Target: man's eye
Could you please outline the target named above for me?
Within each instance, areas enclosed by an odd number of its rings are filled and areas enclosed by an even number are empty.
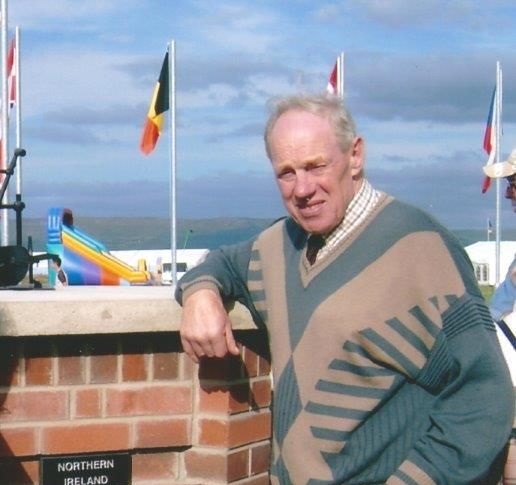
[[[283,180],[289,180],[293,179],[295,175],[294,171],[290,170],[286,170],[279,173],[278,174],[278,179]]]
[[[317,174],[321,173],[325,170],[326,166],[326,164],[324,164],[320,163],[322,164],[313,165],[309,166],[307,170],[312,173]]]

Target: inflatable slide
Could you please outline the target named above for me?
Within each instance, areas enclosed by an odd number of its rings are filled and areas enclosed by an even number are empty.
[[[62,261],[62,266],[68,277],[68,285],[116,285],[145,284],[150,280],[150,273],[136,269],[110,254],[106,247],[74,226],[73,221],[73,215],[70,209],[60,208],[51,208],[48,213],[47,226],[47,252],[58,255]],[[55,281],[55,271],[49,271],[49,284],[53,285]]]

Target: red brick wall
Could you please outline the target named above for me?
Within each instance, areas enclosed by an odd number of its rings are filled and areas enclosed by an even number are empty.
[[[209,484],[233,483],[251,485],[268,485],[271,419],[270,412],[271,386],[269,376],[269,364],[263,336],[256,331],[240,332],[239,338],[243,343],[241,357],[206,361],[198,367],[193,365],[181,351],[177,332],[73,337],[11,338],[0,340],[0,485],[30,485],[39,483],[39,457],[52,455],[129,451],[132,456],[132,483],[136,485]]]
[[[503,485],[516,485],[516,438],[512,438],[510,441],[510,445],[507,459],[504,472],[504,476]]]

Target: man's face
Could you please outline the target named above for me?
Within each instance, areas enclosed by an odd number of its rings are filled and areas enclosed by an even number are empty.
[[[328,120],[310,113],[298,110],[289,110],[279,117],[270,133],[270,142],[272,165],[285,206],[291,216],[309,233],[326,234],[335,228],[342,220],[350,202],[359,189],[362,182],[361,175],[363,164],[363,141],[356,137],[350,148],[343,154]]]

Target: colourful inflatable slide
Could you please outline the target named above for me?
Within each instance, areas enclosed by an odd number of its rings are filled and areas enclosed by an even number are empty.
[[[58,208],[51,208],[48,213],[47,232],[47,252],[58,255],[62,261],[62,267],[67,274],[70,285],[116,285],[139,284],[148,282],[150,278],[149,272],[141,271],[136,269],[110,254],[106,247],[102,244],[73,226],[73,216],[70,209]],[[51,285],[55,280],[55,271],[49,274]]]

